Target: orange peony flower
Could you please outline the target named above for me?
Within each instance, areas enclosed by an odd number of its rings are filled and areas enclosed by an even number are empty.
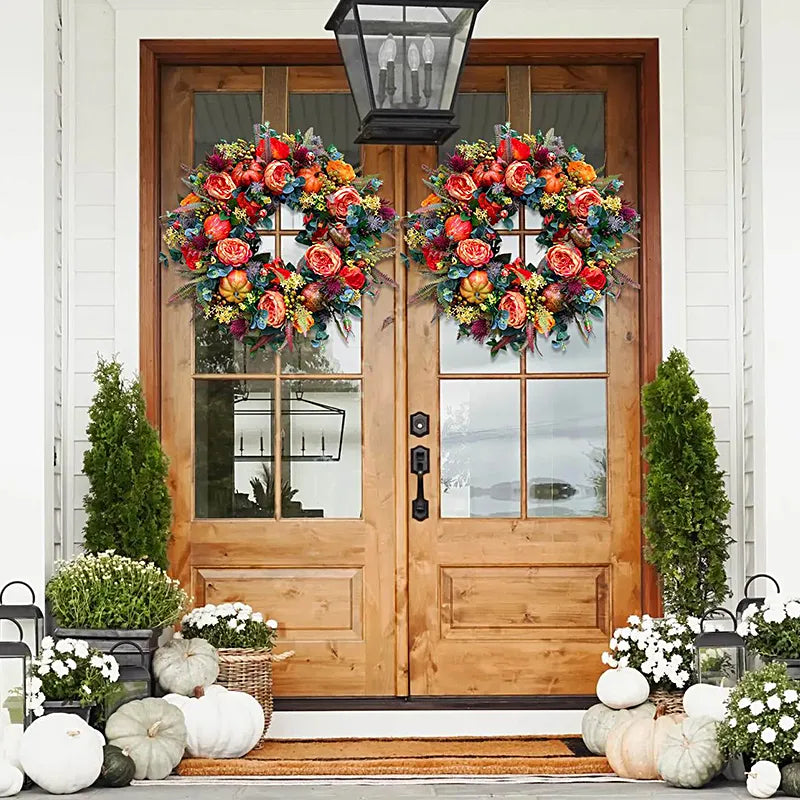
[[[477,187],[472,177],[469,173],[464,172],[450,175],[445,182],[444,188],[448,195],[454,199],[461,202],[467,202],[472,199],[474,193]]]
[[[492,258],[492,252],[491,248],[487,243],[477,239],[464,239],[458,243],[456,250],[456,254],[460,261],[466,265],[476,267],[485,265]]]
[[[559,193],[564,187],[566,180],[560,166],[556,165],[555,166],[541,170],[538,177],[545,179],[544,192],[551,194]]]
[[[338,189],[327,198],[327,203],[329,211],[339,219],[346,219],[350,205],[361,205],[361,196],[355,188],[347,186],[343,186]]]
[[[580,161],[570,161],[567,166],[567,171],[570,177],[581,183],[589,184],[595,181],[597,177],[596,171],[592,165],[582,160]]]
[[[327,242],[311,245],[306,252],[305,257],[306,263],[310,270],[321,277],[330,277],[338,273],[342,266],[341,252],[333,244]]]
[[[508,312],[508,325],[513,328],[521,328],[525,324],[527,317],[527,308],[524,297],[521,292],[513,291],[507,291],[501,299],[498,308],[502,311]]]
[[[258,309],[267,311],[267,325],[274,328],[280,327],[283,323],[285,319],[285,302],[283,297],[280,292],[273,290],[268,290],[260,298],[258,304]]]
[[[264,169],[264,183],[269,190],[274,193],[281,193],[286,184],[293,178],[293,173],[290,165],[286,161],[278,160],[273,160],[268,163]]]
[[[596,189],[592,186],[588,186],[578,190],[568,201],[569,212],[580,219],[585,220],[588,216],[591,206],[602,204],[602,197]]]
[[[506,185],[513,194],[518,196],[523,194],[528,183],[528,178],[533,176],[534,171],[530,163],[526,161],[514,161],[507,167],[505,175],[505,181]]]
[[[362,270],[355,266],[344,265],[339,273],[341,278],[343,278],[347,286],[357,290],[362,288],[365,284],[366,278]]]
[[[218,242],[215,248],[216,255],[222,263],[231,266],[240,266],[248,262],[252,256],[251,248],[241,239],[233,238],[227,238]]]
[[[580,272],[580,277],[584,279],[587,285],[598,291],[602,290],[606,284],[607,280],[606,276],[602,270],[597,267],[591,267],[587,266]]]
[[[571,245],[563,244],[557,244],[552,246],[547,250],[545,258],[549,269],[561,277],[566,278],[572,278],[579,274],[584,266],[582,257],[580,251]]]
[[[213,173],[204,181],[204,189],[209,196],[217,200],[226,201],[231,198],[233,190],[237,187],[229,173],[219,172],[221,173]]]
[[[328,175],[342,183],[347,183],[355,179],[355,171],[351,165],[342,160],[332,160],[327,163],[326,168]]]

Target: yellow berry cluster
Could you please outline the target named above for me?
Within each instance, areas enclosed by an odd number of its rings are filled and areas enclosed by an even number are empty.
[[[223,142],[216,145],[215,149],[224,157],[232,161],[239,161],[245,159],[252,158],[255,152],[255,149],[253,144],[242,139],[238,139],[231,143]]]

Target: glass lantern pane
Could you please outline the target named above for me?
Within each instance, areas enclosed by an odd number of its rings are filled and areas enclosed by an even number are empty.
[[[352,94],[359,116],[363,119],[373,106],[372,91],[369,81],[369,71],[363,60],[360,32],[354,9],[350,9],[339,27],[337,34],[337,40],[343,59]]]

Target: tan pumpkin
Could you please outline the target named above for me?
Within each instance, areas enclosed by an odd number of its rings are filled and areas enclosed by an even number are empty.
[[[686,718],[684,714],[665,714],[662,707],[658,707],[653,718],[641,717],[634,718],[627,722],[623,721],[611,730],[606,743],[606,757],[611,767],[618,776],[631,779],[655,780],[659,778],[658,759],[662,745],[668,734]]]

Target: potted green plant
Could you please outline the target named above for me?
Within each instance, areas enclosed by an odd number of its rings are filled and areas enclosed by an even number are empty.
[[[119,689],[120,668],[115,658],[89,646],[85,640],[63,639],[56,641],[48,635],[42,641],[42,648],[38,657],[32,661],[27,684],[27,706],[30,713],[35,717],[51,713],[71,713],[79,715],[88,722],[92,709],[102,704]]]
[[[746,674],[732,692],[728,701],[726,715],[718,728],[718,743],[724,755],[729,758],[739,755],[744,757],[745,765],[764,759],[782,765],[800,759],[800,683],[790,678],[783,663],[767,664],[759,670]]]
[[[764,662],[783,662],[790,677],[800,680],[800,598],[774,595],[766,598],[761,605],[754,604],[747,607],[742,614],[742,619],[738,627],[738,632],[745,640],[749,651],[760,656]]]
[[[102,652],[108,653],[124,641],[133,641],[144,654],[147,667],[152,675],[151,662],[163,629],[176,623],[186,606],[189,599],[177,580],[151,562],[140,561],[110,552],[96,554],[85,554],[58,565],[45,589],[50,611],[56,623],[53,634],[56,639],[83,639]],[[122,665],[140,664],[139,652],[128,653],[118,648],[116,656]]]
[[[167,566],[167,545],[170,535],[171,501],[166,484],[168,461],[161,447],[158,433],[147,420],[145,404],[139,380],[125,381],[122,376],[122,365],[115,360],[106,361],[101,358],[94,374],[97,391],[90,408],[87,435],[90,445],[83,458],[83,471],[89,481],[89,490],[83,501],[87,516],[84,532],[84,551],[96,554],[111,550],[120,555],[136,559],[147,559],[164,570]]]
[[[649,467],[646,479],[646,511],[644,529],[647,541],[646,557],[659,573],[665,610],[679,617],[702,617],[709,609],[723,605],[729,594],[725,569],[731,538],[728,534],[727,515],[731,506],[724,487],[724,474],[718,465],[714,431],[707,403],[700,395],[687,358],[680,350],[673,349],[668,358],[659,366],[656,378],[642,389],[642,403],[646,420],[643,431],[646,441],[644,457]]]

